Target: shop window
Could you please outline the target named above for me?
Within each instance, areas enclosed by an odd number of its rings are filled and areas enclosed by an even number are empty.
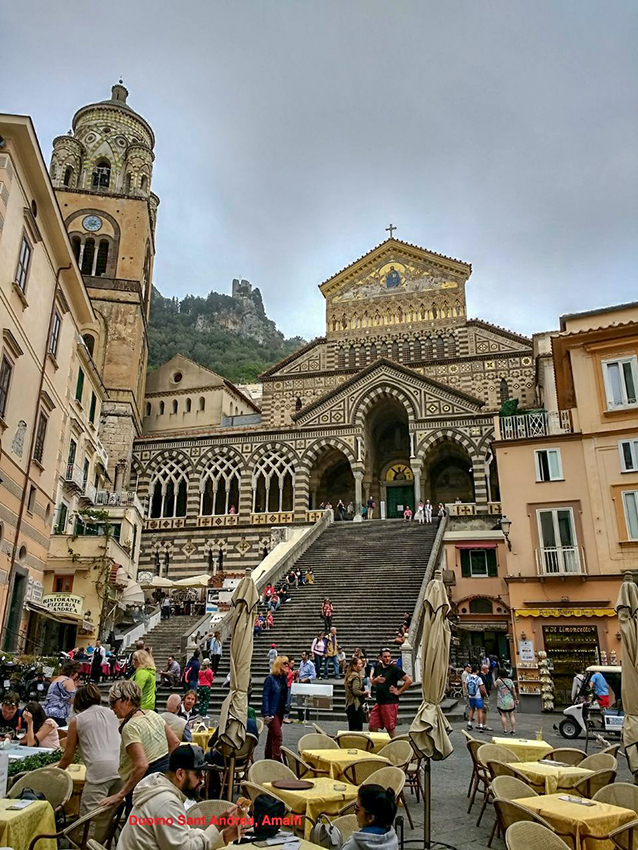
[[[461,571],[463,577],[497,577],[497,567],[496,549],[485,549],[477,548],[475,549],[465,549],[461,550]]]
[[[620,358],[603,362],[603,373],[607,402],[607,406],[609,410],[619,409],[636,405],[638,401],[637,395],[638,377],[638,361],[635,355],[628,357]]]
[[[561,457],[559,449],[548,449],[544,450],[535,450],[536,480],[539,482],[543,482],[559,480],[563,480]]]
[[[472,614],[493,614],[493,609],[492,602],[487,599],[472,599],[469,604],[469,612]]]
[[[623,492],[622,496],[627,528],[627,535],[630,540],[638,540],[638,490]]]
[[[71,593],[73,588],[73,576],[68,576],[65,575],[61,576],[54,576],[53,591],[56,593]]]
[[[638,440],[624,440],[619,442],[619,448],[621,468],[621,472],[627,472],[638,471]]]

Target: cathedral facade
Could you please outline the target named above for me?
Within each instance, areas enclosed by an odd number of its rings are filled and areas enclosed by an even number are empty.
[[[221,556],[226,569],[255,565],[270,545],[270,528],[316,521],[322,503],[352,503],[356,522],[368,498],[374,499],[378,516],[395,519],[422,500],[463,504],[463,513],[500,514],[498,478],[490,446],[494,437],[494,417],[505,400],[518,397],[522,407],[534,407],[534,365],[531,339],[479,320],[467,318],[465,289],[472,268],[466,263],[390,238],[320,285],[326,304],[325,333],[259,376],[263,391],[259,407],[227,381],[181,357],[164,364],[146,396],[143,435],[135,440],[130,483],[148,508],[139,569],[152,569],[157,562],[169,563],[172,578],[198,572]],[[217,384],[220,402],[214,415],[207,395]]]

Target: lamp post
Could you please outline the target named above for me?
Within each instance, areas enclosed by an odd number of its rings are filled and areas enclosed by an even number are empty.
[[[509,535],[511,527],[512,522],[504,515],[501,519],[500,524],[501,530],[503,534],[508,547],[508,550],[511,551],[512,547]]]

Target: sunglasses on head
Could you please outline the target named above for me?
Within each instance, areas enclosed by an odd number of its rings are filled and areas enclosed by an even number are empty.
[[[7,706],[16,707],[17,707],[18,704],[15,702],[7,701],[3,701],[3,705]]]

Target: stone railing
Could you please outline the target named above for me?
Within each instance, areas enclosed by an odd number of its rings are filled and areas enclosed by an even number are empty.
[[[483,514],[489,514],[502,515],[502,502],[489,502],[484,504],[480,504],[463,502],[456,502],[444,505],[449,516],[473,516]]]
[[[122,643],[118,652],[122,652],[127,648],[132,645],[140,638],[156,626],[161,621],[161,611],[159,606],[154,608],[149,617],[142,622],[122,633],[116,633],[116,640],[122,639]]]
[[[560,410],[558,411],[541,411],[511,416],[496,417],[497,433],[496,438],[504,440],[508,441],[574,433],[571,410]]]
[[[99,490],[96,494],[96,504],[108,507],[135,507],[139,512],[141,516],[145,516],[143,506],[136,492],[134,491],[115,491]]]
[[[288,524],[294,522],[294,511],[286,511],[284,512],[268,512],[252,513],[250,521],[252,525],[269,525]]]
[[[199,516],[197,520],[198,527],[220,527],[237,526],[239,523],[239,513],[227,514],[213,515]]]
[[[256,586],[259,593],[264,589],[267,583],[275,583],[290,570],[307,550],[321,535],[333,521],[333,512],[330,510],[320,511],[322,517],[310,528],[301,528],[291,532],[299,538],[291,545],[287,545],[288,541],[284,541],[279,554],[277,545],[261,564],[252,571]],[[206,614],[197,623],[181,636],[181,652],[185,652],[194,645],[194,638],[200,631],[209,630],[211,622],[211,614]],[[214,629],[222,632],[222,639],[227,640],[230,636],[232,621],[232,608],[214,623]],[[277,530],[273,528],[273,532],[282,531],[288,532],[288,529]]]

